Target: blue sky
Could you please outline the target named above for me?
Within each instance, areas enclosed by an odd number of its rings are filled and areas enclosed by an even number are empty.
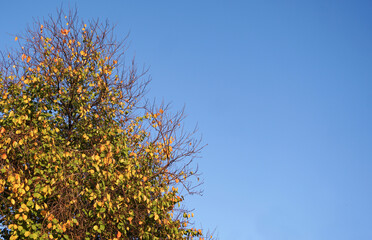
[[[152,79],[149,96],[172,103],[174,111],[185,105],[188,116],[186,123],[190,130],[197,123],[207,146],[197,161],[205,180],[203,197],[191,197],[188,201],[189,206],[196,209],[196,225],[216,231],[220,239],[255,240],[372,240],[372,124],[372,1],[321,0],[305,1],[284,0],[226,1],[211,0],[167,1],[118,0],[114,1],[44,1],[6,1],[1,4],[0,25],[0,50],[13,46],[13,35],[23,31],[34,17],[44,17],[56,10],[62,3],[65,7],[77,5],[81,19],[98,18],[117,24],[116,33],[120,39],[130,31],[130,43],[129,58],[135,54],[138,64],[149,66]]]

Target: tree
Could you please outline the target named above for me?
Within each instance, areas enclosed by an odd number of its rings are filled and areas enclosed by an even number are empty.
[[[149,80],[144,78],[146,71],[138,72],[133,60],[129,67],[124,65],[125,53],[125,41],[116,41],[113,35],[113,28],[107,23],[96,21],[82,22],[77,16],[76,11],[69,12],[66,17],[61,9],[56,16],[41,21],[36,20],[34,25],[28,28],[25,34],[15,38],[20,48],[4,55],[0,67],[0,171],[0,221],[3,226],[2,235],[3,239],[191,239],[202,236],[202,231],[193,227],[190,220],[193,215],[180,205],[184,199],[184,193],[195,193],[197,173],[191,167],[192,161],[200,150],[200,141],[193,137],[195,132],[187,133],[182,130],[183,111],[173,115],[169,113],[169,107],[163,104],[158,107],[145,101],[144,94]]]

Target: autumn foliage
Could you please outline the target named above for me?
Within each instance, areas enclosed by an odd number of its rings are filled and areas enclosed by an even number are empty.
[[[144,93],[148,80],[144,78],[144,71],[138,72],[134,63],[124,66],[125,45],[113,38],[111,27],[98,21],[83,22],[78,19],[76,13],[60,14],[43,21],[38,21],[21,36],[15,37],[19,48],[4,55],[0,67],[0,220],[3,227],[1,234],[4,239],[190,239],[202,237],[202,230],[194,228],[190,221],[193,215],[181,206],[185,194],[196,192],[197,176],[190,164],[200,149],[198,140],[192,134],[182,131],[183,112],[172,115],[166,105],[150,105],[144,99]]]

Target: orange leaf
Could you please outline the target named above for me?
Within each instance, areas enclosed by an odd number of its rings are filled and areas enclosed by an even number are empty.
[[[118,231],[117,236],[117,238],[120,238],[122,234],[120,233],[122,232]]]
[[[61,29],[61,34],[63,35],[67,35],[68,34],[70,30],[65,29]]]
[[[22,62],[26,57],[26,55],[24,54],[22,54],[22,58],[21,56]]]
[[[1,134],[5,132],[5,128],[3,126],[0,130],[0,132]]]
[[[27,58],[27,63],[30,62],[31,58],[29,55]]]
[[[1,156],[1,157],[4,161],[7,157],[6,153],[3,153]]]
[[[19,40],[18,39],[18,37],[15,37],[15,41]]]

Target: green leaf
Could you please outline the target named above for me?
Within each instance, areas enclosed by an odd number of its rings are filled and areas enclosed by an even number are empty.
[[[38,235],[39,234],[34,233],[29,236],[29,237],[33,239],[37,239]]]

